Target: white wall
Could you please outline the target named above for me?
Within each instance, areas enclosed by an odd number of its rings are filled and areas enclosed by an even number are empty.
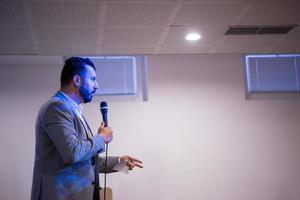
[[[108,174],[108,185],[113,188],[114,199],[121,200],[133,199],[140,200],[172,200],[176,199],[209,200],[300,200],[300,122],[300,102],[295,100],[245,100],[243,56],[239,55],[164,55],[162,56],[149,56],[149,102],[109,102],[110,112],[110,125],[114,128],[115,138],[109,149],[111,155],[131,154],[141,158],[146,166],[143,170],[134,170],[130,175],[120,174]],[[0,132],[1,136],[0,155],[2,159],[0,167],[0,200],[29,199],[34,151],[34,127],[35,117],[40,105],[57,90],[61,64],[6,67],[1,66],[0,90],[1,120]],[[85,114],[94,130],[98,127],[100,116],[97,102],[85,105]]]
[[[43,65],[39,62],[29,66],[30,62],[26,61],[27,64],[22,64],[22,62],[16,62],[12,60],[13,64],[3,61],[2,56],[0,68],[1,73],[0,84],[0,104],[1,108],[0,115],[0,119],[1,123],[0,128],[1,139],[0,146],[0,156],[1,160],[0,171],[0,199],[3,200],[29,199],[31,187],[35,139],[34,134],[35,118],[39,108],[43,102],[51,96],[59,86],[59,77],[61,66],[56,66],[52,64]]]

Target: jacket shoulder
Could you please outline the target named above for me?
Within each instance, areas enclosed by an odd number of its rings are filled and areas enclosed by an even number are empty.
[[[74,114],[71,106],[57,97],[54,97],[50,99],[45,103],[43,104],[39,112],[38,116],[43,118],[46,119],[51,119],[59,117],[64,117],[62,118],[70,119],[74,117]]]

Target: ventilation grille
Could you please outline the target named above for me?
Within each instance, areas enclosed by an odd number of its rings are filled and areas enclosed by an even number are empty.
[[[298,25],[285,25],[283,26],[230,26],[228,29],[225,33],[225,35],[254,35],[271,34],[286,34],[295,27]]]

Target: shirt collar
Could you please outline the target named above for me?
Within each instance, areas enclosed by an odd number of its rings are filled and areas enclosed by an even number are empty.
[[[63,91],[59,91],[59,92],[62,96],[64,99],[65,100],[71,104],[73,108],[80,112],[82,115],[83,108],[82,104],[78,104],[65,93]]]

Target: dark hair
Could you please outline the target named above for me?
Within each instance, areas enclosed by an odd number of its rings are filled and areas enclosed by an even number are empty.
[[[94,64],[89,58],[76,57],[72,57],[66,60],[63,68],[61,74],[60,83],[61,81],[61,87],[63,87],[69,84],[72,79],[73,79],[74,75],[81,75],[85,68],[85,65],[90,65],[95,70],[96,70]]]

